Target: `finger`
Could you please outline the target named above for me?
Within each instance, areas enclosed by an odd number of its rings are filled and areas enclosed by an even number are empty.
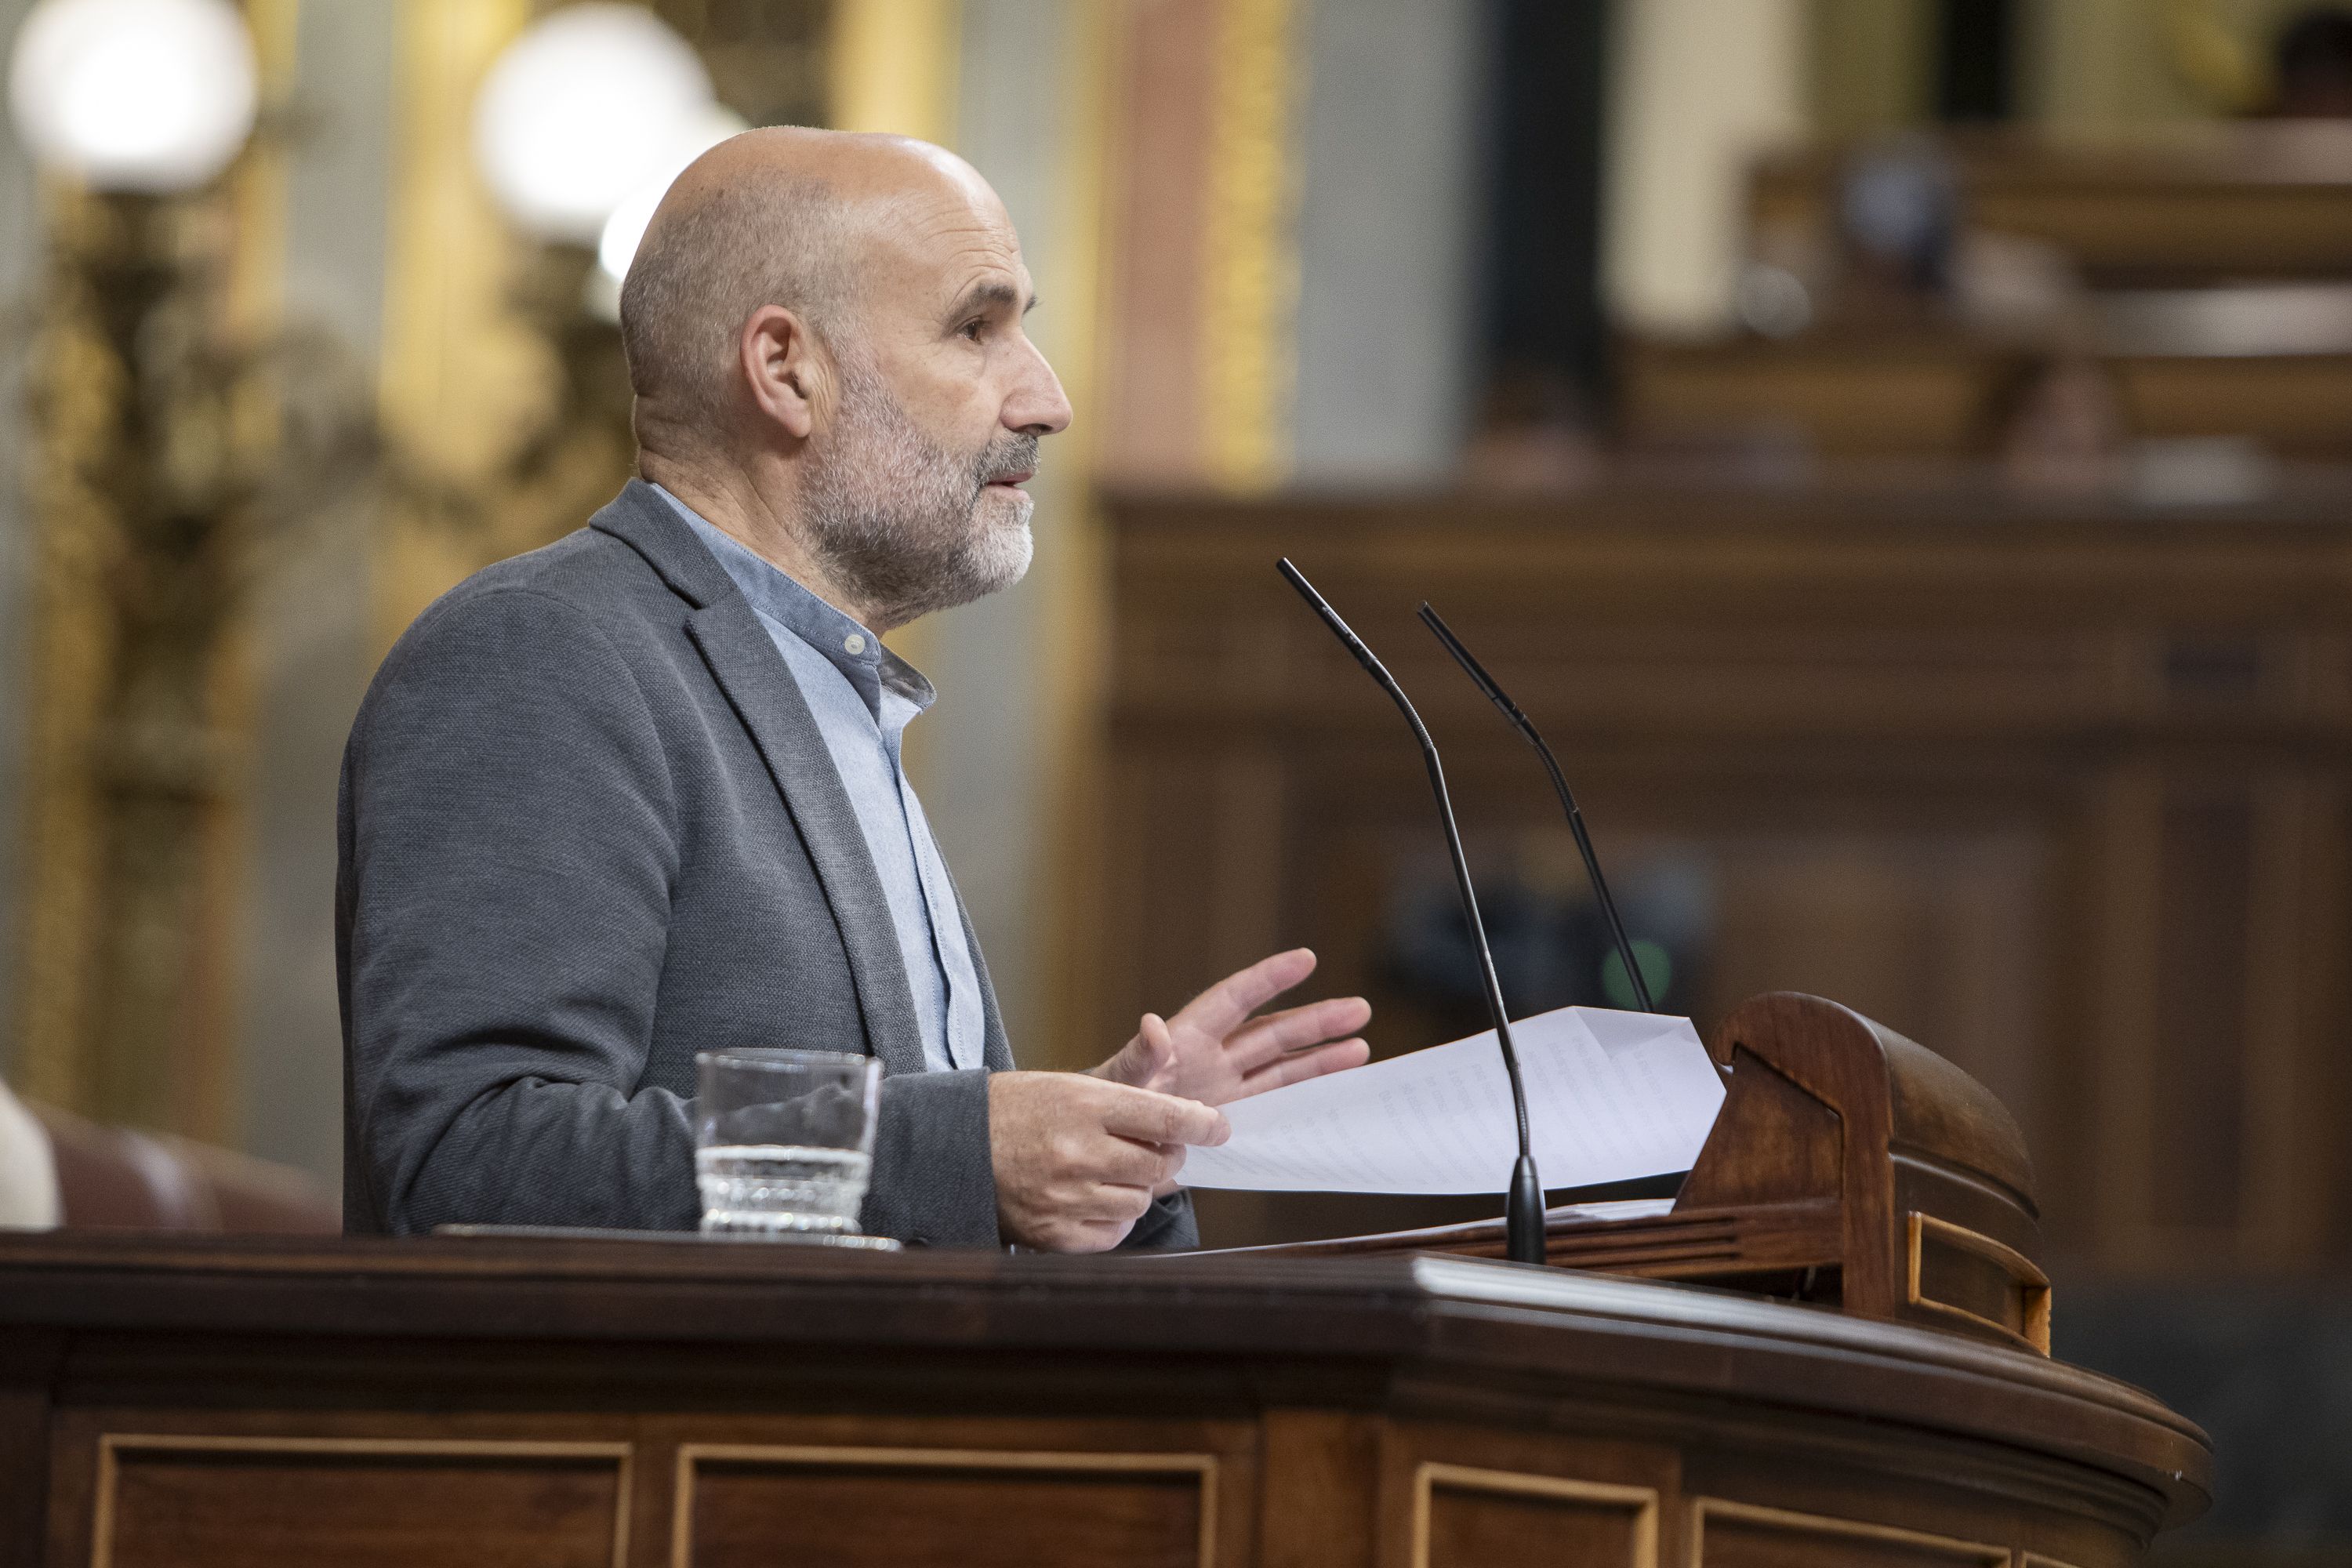
[[[1110,1058],[1086,1075],[1133,1086],[1156,1087],[1153,1080],[1172,1067],[1176,1056],[1174,1044],[1165,1023],[1155,1015],[1146,1015],[1138,1033]]]
[[[1311,950],[1300,948],[1272,955],[1221,981],[1191,1001],[1174,1018],[1178,1025],[1198,1029],[1222,1040],[1262,1005],[1304,981],[1314,970],[1317,960]]]
[[[1126,1080],[1147,1089],[1164,1090],[1171,1087],[1177,1062],[1177,1050],[1167,1023],[1157,1014],[1146,1013],[1140,1021],[1136,1041],[1140,1047],[1136,1058],[1140,1070],[1138,1076]]]
[[[1166,1178],[1171,1169],[1168,1146],[1121,1136],[1107,1136],[1097,1140],[1085,1154],[1066,1167],[1072,1175],[1100,1184],[1149,1187]]]
[[[1323,1045],[1284,1057],[1243,1078],[1237,1098],[1247,1097],[1288,1084],[1362,1066],[1370,1059],[1369,1047],[1362,1039],[1350,1039]]]
[[[1221,1112],[1197,1101],[1144,1089],[1115,1085],[1108,1087],[1116,1090],[1104,1108],[1103,1130],[1146,1143],[1222,1145],[1230,1136],[1230,1126]]]
[[[1226,1040],[1226,1062],[1233,1069],[1244,1075],[1289,1053],[1359,1034],[1370,1022],[1372,1008],[1360,996],[1328,999],[1251,1020]]]
[[[1130,1225],[1149,1210],[1154,1199],[1150,1186],[1121,1184],[1099,1184],[1089,1190],[1073,1217],[1088,1224],[1115,1223],[1123,1226]]]

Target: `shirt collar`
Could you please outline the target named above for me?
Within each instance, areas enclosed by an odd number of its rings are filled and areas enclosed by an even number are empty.
[[[879,718],[881,692],[887,689],[910,702],[918,711],[927,709],[936,697],[933,687],[919,670],[885,647],[881,639],[771,563],[704,518],[664,487],[653,487],[692,528],[760,615],[793,634],[839,669]]]

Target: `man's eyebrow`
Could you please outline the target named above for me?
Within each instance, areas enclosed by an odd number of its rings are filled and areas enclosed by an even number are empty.
[[[1010,282],[992,280],[977,285],[959,300],[951,313],[960,318],[977,309],[1007,307],[1018,304],[1024,315],[1037,306],[1039,297],[1033,293],[1024,301],[1018,291]]]

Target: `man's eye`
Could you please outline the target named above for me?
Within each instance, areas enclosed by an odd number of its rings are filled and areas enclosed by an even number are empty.
[[[985,328],[985,320],[976,318],[963,324],[959,330],[960,334],[976,342],[980,340]]]

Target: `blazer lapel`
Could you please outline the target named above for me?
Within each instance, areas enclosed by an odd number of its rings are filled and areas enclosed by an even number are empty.
[[[739,593],[692,612],[686,628],[758,749],[813,860],[847,954],[871,1048],[890,1074],[922,1072],[926,1066],[909,984],[886,898],[855,811],[804,698],[750,604]]]
[[[925,1065],[911,991],[888,908],[853,807],[798,684],[752,609],[723,568],[665,499],[642,479],[633,479],[590,523],[635,549],[671,588],[694,606],[685,628],[751,735],[812,859],[848,958],[870,1049],[892,1074],[921,1072]]]

